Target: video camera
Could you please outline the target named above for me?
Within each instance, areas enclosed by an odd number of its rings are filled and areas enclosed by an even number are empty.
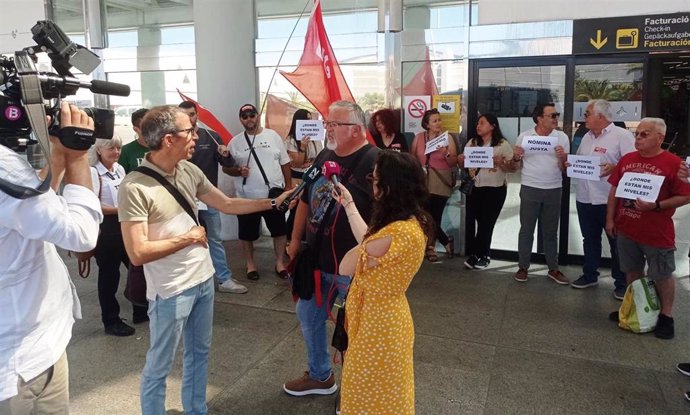
[[[0,56],[0,143],[17,151],[25,151],[27,145],[36,143],[31,136],[31,122],[46,122],[37,118],[38,112],[31,114],[30,105],[42,104],[46,115],[51,116],[50,134],[58,136],[65,147],[80,150],[88,149],[95,141],[95,137],[112,139],[114,124],[114,114],[112,110],[92,107],[83,109],[94,120],[95,130],[92,138],[84,139],[76,135],[63,138],[58,134],[60,100],[66,96],[75,94],[79,88],[87,88],[95,93],[109,95],[128,96],[130,92],[129,85],[97,80],[85,82],[74,77],[70,70],[73,66],[86,74],[91,73],[101,62],[100,58],[90,50],[71,41],[68,37],[54,22],[40,21],[31,29],[36,46],[28,47],[15,53],[13,58]],[[46,52],[51,60],[51,64],[57,73],[38,72],[35,67],[36,53]]]

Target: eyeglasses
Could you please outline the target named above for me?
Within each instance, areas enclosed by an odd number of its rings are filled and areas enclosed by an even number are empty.
[[[556,113],[546,114],[542,115],[545,117],[549,117],[553,119],[554,119],[558,118],[561,114],[558,112],[554,112]]]
[[[256,112],[248,112],[250,113],[245,113],[241,114],[241,119],[245,120],[250,118],[254,118],[258,115],[257,114]]]
[[[195,126],[192,126],[192,127],[185,129],[175,130],[170,133],[185,133],[185,136],[189,136],[189,135],[194,133],[196,129]]]
[[[327,121],[324,123],[326,128],[335,128],[341,126],[350,126],[359,125],[356,123],[352,123],[333,121]]]
[[[639,131],[635,132],[635,137],[639,137],[643,139],[645,139],[653,135],[654,134],[656,134],[656,132],[645,130],[641,130],[643,131]]]
[[[592,115],[594,115],[588,111],[585,111],[584,113],[584,117],[586,118]]]

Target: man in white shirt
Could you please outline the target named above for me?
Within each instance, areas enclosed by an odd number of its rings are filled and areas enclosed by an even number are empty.
[[[205,229],[197,224],[195,198],[209,206],[227,214],[243,214],[274,209],[290,194],[285,193],[274,199],[230,199],[214,186],[197,166],[188,161],[192,156],[198,136],[189,116],[181,109],[173,106],[151,108],[142,121],[141,130],[150,150],[139,168],[126,176],[118,191],[119,214],[125,246],[132,264],[144,266],[150,323],[150,345],[142,375],[140,396],[142,415],[157,415],[165,413],[165,397],[166,379],[171,369],[178,342],[184,337],[182,392],[182,402],[185,413],[207,414],[206,391],[208,372],[208,357],[212,335],[214,290],[213,281],[214,270],[209,252]],[[142,167],[152,170],[177,189],[189,206],[188,212],[157,179],[141,171]]]
[[[567,285],[571,281],[559,270],[557,253],[558,239],[558,229],[561,200],[562,176],[570,146],[568,137],[561,131],[557,130],[559,113],[555,111],[555,103],[537,104],[533,113],[535,127],[520,134],[517,139],[513,157],[509,168],[513,170],[521,169],[520,212],[520,228],[518,244],[519,268],[514,278],[519,282],[527,282],[532,251],[535,228],[538,220],[542,229],[544,252],[549,270],[547,276],[558,284]],[[542,154],[530,152],[526,154],[522,141],[535,136],[556,138],[555,146]]]
[[[235,167],[224,167],[222,171],[234,177],[234,184],[238,196],[251,199],[268,197],[270,188],[291,188],[291,175],[290,160],[281,137],[275,131],[261,127],[260,116],[255,106],[251,104],[246,104],[240,107],[239,116],[245,131],[237,135],[230,143],[229,148],[236,165]],[[247,278],[251,280],[259,280],[258,268],[255,260],[253,242],[260,238],[260,227],[262,217],[273,239],[275,258],[275,273],[279,277],[287,280],[288,276],[284,259],[287,230],[284,212],[269,210],[268,211],[245,215],[238,215],[238,237],[241,242],[247,270]]]
[[[81,319],[81,310],[78,298],[65,266],[57,252],[56,246],[80,253],[95,248],[100,223],[103,217],[98,197],[91,191],[91,177],[86,152],[65,148],[57,138],[51,137],[51,149],[49,160],[52,177],[51,189],[37,196],[22,199],[9,196],[4,184],[8,183],[35,188],[41,181],[25,158],[0,144],[0,177],[3,181],[0,197],[0,315],[0,414],[69,414],[68,365],[65,352],[75,319]],[[81,134],[94,128],[94,123],[84,112],[62,101],[59,121],[63,132],[68,127],[73,127]],[[65,186],[61,197],[55,193],[63,173]]]
[[[583,236],[584,262],[582,275],[570,285],[574,288],[583,289],[597,285],[602,248],[602,234],[605,230],[608,195],[611,188],[608,178],[622,156],[635,150],[633,133],[612,123],[613,115],[610,102],[602,99],[597,99],[589,102],[584,113],[586,126],[589,130],[584,136],[577,151],[577,155],[596,156],[600,158],[601,173],[599,181],[575,179],[576,191],[576,204],[581,232]],[[611,249],[612,275],[615,284],[614,297],[622,301],[626,288],[625,274],[620,270],[615,238],[607,234]]]

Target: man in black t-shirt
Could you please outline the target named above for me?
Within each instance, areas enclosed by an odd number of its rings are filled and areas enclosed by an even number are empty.
[[[305,230],[309,247],[315,250],[318,263],[314,265],[321,271],[320,291],[315,292],[310,300],[298,299],[296,311],[304,336],[307,352],[309,371],[299,378],[286,382],[283,386],[284,391],[292,396],[319,395],[329,395],[338,390],[330,364],[326,324],[328,312],[332,307],[336,296],[345,296],[351,280],[350,276],[338,275],[338,265],[347,252],[357,245],[344,212],[332,196],[333,184],[327,177],[321,176],[304,191],[298,206],[288,253],[291,258],[296,257]],[[364,114],[358,105],[345,101],[339,101],[332,104],[325,124],[327,129],[327,150],[322,151],[315,161],[315,165],[323,165],[325,161],[334,161],[341,166],[340,181],[352,194],[355,205],[365,220],[369,221],[372,187],[367,180],[367,175],[372,173],[379,150],[366,141]],[[329,292],[336,292],[330,299]]]

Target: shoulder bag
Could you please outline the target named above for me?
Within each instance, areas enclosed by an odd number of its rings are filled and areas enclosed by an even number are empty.
[[[78,262],[78,271],[81,278],[87,278],[90,274],[90,259],[95,256],[96,247],[94,249],[84,252],[70,252],[68,255],[74,254]],[[101,176],[97,173],[99,184],[98,199],[101,200],[102,190],[103,186]],[[99,231],[100,234],[100,228]]]
[[[250,141],[246,131],[245,130],[244,135],[251,152],[250,156],[247,162],[247,166],[251,158],[252,155],[256,161],[258,167],[266,185],[268,188],[268,199],[274,199],[280,196],[284,191],[284,189],[279,187],[270,187],[270,183],[259,159],[254,149],[253,142]],[[246,183],[246,178],[245,176],[243,183]]]

